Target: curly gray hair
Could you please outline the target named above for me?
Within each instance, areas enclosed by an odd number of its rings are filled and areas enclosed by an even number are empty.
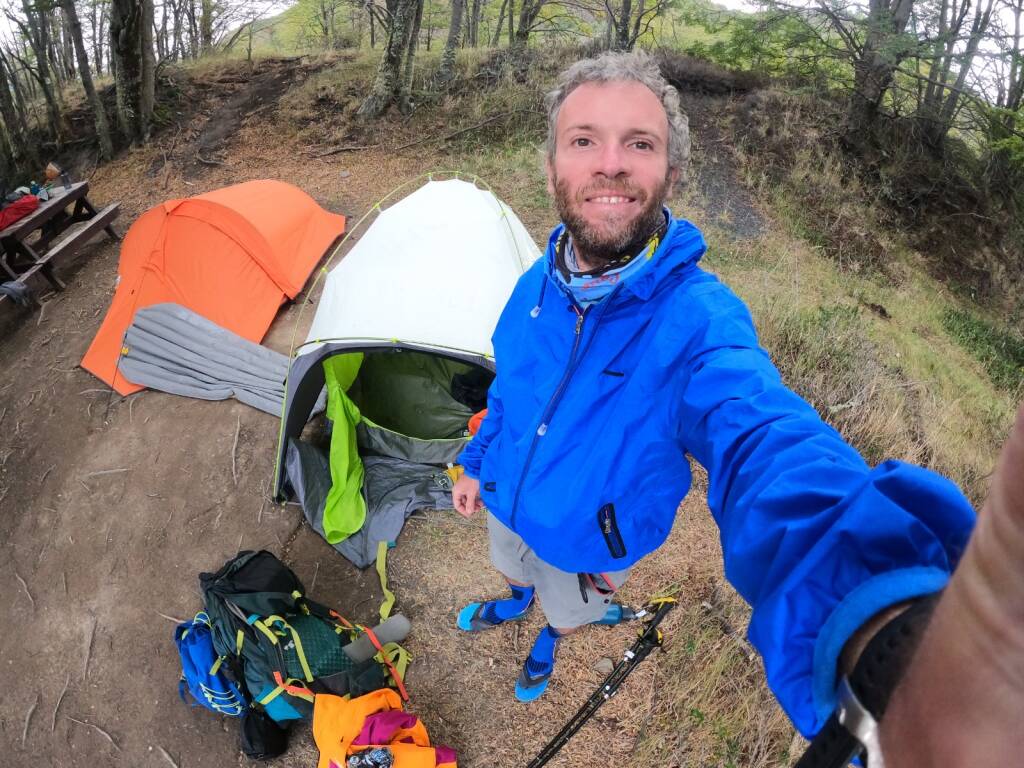
[[[606,52],[594,58],[578,61],[562,72],[556,88],[547,94],[548,123],[547,128],[547,153],[549,160],[554,158],[556,146],[555,129],[560,108],[570,93],[578,87],[589,82],[606,83],[610,82],[633,81],[646,86],[660,99],[667,115],[669,130],[668,149],[669,167],[679,170],[680,180],[685,180],[689,161],[691,144],[687,117],[681,108],[678,92],[662,75],[655,58],[643,51],[628,52]]]

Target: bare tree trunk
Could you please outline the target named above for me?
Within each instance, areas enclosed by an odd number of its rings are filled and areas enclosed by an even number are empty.
[[[161,10],[161,22],[158,28],[154,18],[154,34],[156,42],[158,59],[163,60],[169,58],[167,25],[168,13],[167,4],[165,0]]]
[[[474,48],[479,47],[479,25],[482,5],[481,0],[472,0],[471,13],[469,21],[469,27],[470,27],[468,44]]]
[[[13,66],[8,58],[5,56],[0,59],[0,66],[4,67],[13,90],[15,107],[18,117],[18,127],[21,133],[27,137],[28,133],[28,121],[27,102],[16,72]]]
[[[854,61],[854,88],[844,133],[848,144],[862,151],[875,145],[878,114],[882,99],[889,88],[896,68],[910,50],[899,40],[906,28],[915,0],[870,0],[870,6],[866,34],[859,57]]]
[[[629,34],[630,22],[632,14],[632,0],[622,0],[618,16],[615,20],[616,33],[615,38],[615,49],[624,51],[629,49]]]
[[[1013,41],[1010,48],[1011,60],[1011,67],[1006,90],[1006,98],[1001,106],[1009,111],[1004,120],[1004,126],[1011,131],[1016,119],[1014,115],[1021,107],[1024,100],[1024,48],[1021,43],[1024,39],[1024,29],[1022,29],[1022,19],[1024,19],[1024,0],[1015,0],[1010,9],[1014,15],[1014,31],[1012,37]]]
[[[955,48],[958,42],[962,25],[971,0],[963,0],[958,4],[951,4],[949,0],[942,0],[939,12],[939,26],[933,47],[933,55],[928,71],[924,97],[917,110],[917,117],[924,125],[925,136],[935,134],[935,123],[939,118],[944,89],[952,67]]]
[[[83,40],[81,26],[74,4],[74,0],[60,0],[60,4],[68,24],[77,59],[79,74],[86,95],[92,107],[94,122],[100,147],[101,158],[108,160],[113,157],[113,147],[108,123],[103,105],[94,86],[85,45]]]
[[[166,0],[171,3],[172,13],[172,28],[170,48],[172,60],[185,59],[183,44],[182,25],[183,16],[182,11],[182,0]]]
[[[31,144],[28,140],[28,129],[24,118],[23,105],[17,105],[12,97],[12,89],[16,96],[20,91],[12,88],[12,84],[8,76],[9,63],[0,54],[0,116],[5,127],[10,147],[10,153],[15,166],[20,165],[28,165],[35,159]]]
[[[950,12],[950,0],[941,0],[941,4],[938,12],[939,26],[933,44],[932,58],[928,74],[928,81],[925,89],[923,111],[928,112],[936,100],[935,90],[941,81],[941,66],[945,53],[952,49],[954,35],[946,36],[949,32],[949,21],[947,17]]]
[[[356,113],[365,118],[377,118],[393,103],[399,100],[403,86],[404,58],[407,52],[409,33],[413,25],[420,0],[398,0],[392,20],[384,53],[380,63],[374,85]]]
[[[57,15],[52,7],[48,7],[40,13],[40,23],[46,27],[48,41],[47,48],[48,62],[55,87],[55,93],[62,108],[64,107],[63,95],[61,86],[67,79],[60,53],[62,45],[61,36],[61,26]]]
[[[43,94],[47,109],[50,127],[59,148],[62,144],[63,132],[63,117],[54,93],[53,80],[49,61],[50,53],[49,19],[45,17],[40,17],[27,0],[22,0],[28,26],[25,31],[36,57],[37,81]]]
[[[961,96],[968,73],[971,69],[981,41],[987,30],[990,23],[994,0],[987,0],[987,4],[983,11],[982,6],[983,0],[979,0],[969,39],[965,50],[959,58],[959,69],[957,78],[946,99],[939,117],[939,126],[942,131],[941,136],[933,136],[934,146],[940,146],[951,127],[961,101]]]
[[[519,53],[525,53],[528,46],[530,32],[546,0],[522,0],[519,16],[518,24],[514,35],[513,48]]]
[[[186,17],[188,22],[189,42],[189,50],[190,58],[194,59],[198,58],[200,51],[200,40],[199,29],[197,21],[196,7],[195,0],[187,0],[186,13]]]
[[[506,10],[508,4],[508,0],[502,0],[502,4],[499,11],[497,19],[497,26],[494,34],[491,40],[491,47],[498,47],[505,18]]]
[[[465,0],[452,0],[452,9],[447,40],[441,59],[441,64],[435,81],[440,85],[447,83],[454,79],[455,71],[456,52],[459,47],[463,13],[465,5]]]
[[[144,64],[145,55],[143,45],[151,14],[145,7],[147,0],[111,0],[110,19],[111,47],[111,58],[115,74],[118,120],[122,133],[135,145],[143,143],[148,135],[153,101],[145,95],[153,91],[144,84],[144,79],[153,74],[153,69]],[[148,56],[152,60],[152,50]]]
[[[90,19],[93,42],[93,49],[95,72],[97,76],[101,76],[103,72],[102,41],[103,29],[103,16],[97,14],[100,4],[97,0],[93,0],[90,9]]]
[[[27,64],[26,60],[17,54],[11,52],[11,54],[21,65],[21,69],[17,71],[12,70],[12,74],[16,82],[22,82],[29,97],[25,100],[26,107],[32,101],[37,100],[39,96],[38,79],[38,75]],[[23,76],[19,78],[19,71]],[[25,51],[27,56],[29,51]]]
[[[508,43],[510,48],[512,47],[514,40],[514,28],[515,6],[515,0],[509,0],[508,9]]]
[[[155,107],[155,86],[156,60],[154,46],[154,0],[141,0],[143,13],[142,40],[142,87],[140,97],[140,114],[143,120],[143,141],[148,141],[151,127],[151,122]]]
[[[400,107],[403,112],[408,112],[412,110],[411,95],[415,57],[422,20],[425,0],[417,0],[415,15],[411,31],[409,35],[402,89],[399,100]]]
[[[637,6],[629,42],[629,50],[633,50],[642,32],[641,27],[646,11],[646,0],[639,0],[639,5]],[[654,10],[654,14],[657,15],[657,6]]]
[[[77,73],[75,59],[75,53],[73,45],[73,35],[70,28],[70,21],[67,14],[62,12],[61,17],[62,39],[62,58],[69,80],[75,79]],[[79,34],[81,34],[81,30],[79,26]]]
[[[326,0],[319,0],[318,4],[315,9],[316,24],[319,29],[321,41],[321,47],[328,50],[330,46],[329,37],[329,30],[327,20]]]
[[[199,25],[201,41],[201,53],[205,54],[211,50],[213,45],[213,27],[214,5],[213,0],[201,0],[201,13]]]

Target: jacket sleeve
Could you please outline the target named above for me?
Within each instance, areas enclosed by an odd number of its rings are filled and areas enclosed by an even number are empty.
[[[786,387],[760,344],[745,305],[720,283],[702,284],[691,291],[691,300],[708,311],[693,313],[681,337],[684,380],[677,418],[683,445],[709,472],[708,504],[720,530],[727,578],[753,609],[748,637],[764,658],[769,685],[799,731],[808,738],[819,730],[834,708],[839,654],[848,638],[875,613],[897,602],[937,591],[945,585],[967,542],[976,515],[954,483],[926,469],[890,460],[872,468],[803,400]]]
[[[483,458],[494,436],[498,434],[502,426],[503,410],[501,399],[498,393],[498,379],[496,375],[488,389],[488,411],[475,436],[459,455],[457,460],[463,467],[466,474],[475,479],[479,479]]]

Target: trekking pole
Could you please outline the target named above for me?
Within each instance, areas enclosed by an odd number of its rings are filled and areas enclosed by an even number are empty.
[[[636,618],[642,618],[653,611],[653,616],[647,621],[637,640],[631,648],[625,651],[622,659],[599,687],[561,730],[528,765],[527,768],[540,768],[548,763],[582,727],[605,701],[614,696],[628,675],[654,650],[662,646],[663,636],[658,627],[664,617],[676,602],[672,597],[656,598],[644,609],[636,613]]]

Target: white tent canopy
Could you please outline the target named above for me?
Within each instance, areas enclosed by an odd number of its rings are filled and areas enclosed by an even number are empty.
[[[520,275],[540,256],[538,249],[515,214],[492,194],[462,180],[430,182],[383,212],[341,262],[329,274],[309,335],[299,354],[313,354],[323,341],[358,340],[392,340],[420,347],[457,350],[492,357],[490,337],[500,313]]]

